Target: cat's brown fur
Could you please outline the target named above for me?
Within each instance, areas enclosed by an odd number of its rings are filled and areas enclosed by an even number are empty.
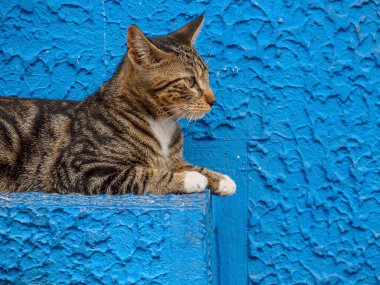
[[[7,192],[40,191],[48,193],[119,194],[131,193],[136,194],[151,193],[155,194],[200,192],[208,185],[215,194],[224,195],[233,194],[236,186],[229,177],[209,170],[191,165],[184,161],[182,155],[183,144],[181,131],[176,119],[183,117],[198,119],[210,110],[215,100],[209,85],[208,68],[192,46],[205,17],[200,16],[182,28],[166,36],[149,39],[135,26],[129,27],[127,41],[128,51],[111,79],[97,91],[82,102],[0,97],[0,191]],[[164,147],[166,139],[168,144]]]

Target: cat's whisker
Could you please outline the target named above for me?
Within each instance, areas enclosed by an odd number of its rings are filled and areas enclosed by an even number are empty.
[[[181,109],[175,113],[171,116],[167,118],[164,122],[165,123],[169,120],[173,118],[173,117],[178,115],[182,113],[181,112],[185,111],[182,109]]]
[[[207,55],[206,53],[205,58],[207,58],[209,56],[211,48],[212,48],[212,45],[208,47],[207,50]]]
[[[174,112],[172,111],[184,110],[188,107],[184,106],[181,106],[183,107],[181,107],[176,108],[170,111]]]
[[[187,106],[186,105],[182,105],[182,104],[177,106],[173,108],[172,108],[169,110],[165,111],[161,113],[159,112],[160,115],[168,115],[168,113],[172,113],[175,112],[174,114],[175,116],[177,111],[178,112],[180,110],[187,108]],[[171,117],[174,115],[169,116]]]
[[[183,105],[178,105],[178,107],[173,108],[169,110],[161,112],[159,110],[158,114],[161,115],[168,115],[168,112],[177,112],[177,111],[182,109],[183,107]],[[171,115],[170,117],[172,117]]]
[[[186,129],[187,129],[190,123],[190,118],[187,118],[187,120]]]
[[[188,124],[187,122],[186,129],[188,127],[191,121],[194,114],[195,113],[190,113],[190,118],[188,120]]]
[[[188,109],[185,109],[181,111],[185,113],[181,113],[181,116],[189,114],[188,113]],[[175,120],[171,125],[169,128],[170,131],[171,129],[175,124],[176,126],[177,121]]]
[[[205,62],[206,62],[207,65],[209,60],[213,54],[214,50],[214,47],[211,52],[207,57]]]
[[[191,116],[191,121],[195,121],[196,114],[194,113],[192,117]]]
[[[187,105],[181,104],[172,104],[174,105],[166,106],[161,106],[157,108],[156,109],[156,110],[165,109],[165,108],[168,109],[172,107],[182,107]]]
[[[189,119],[188,124],[189,126],[191,122],[193,117],[193,115],[192,113]]]

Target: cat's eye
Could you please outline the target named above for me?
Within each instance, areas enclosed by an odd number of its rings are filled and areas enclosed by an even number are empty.
[[[188,82],[190,88],[197,88],[198,86],[197,82],[196,81],[195,77],[189,77],[187,78]]]

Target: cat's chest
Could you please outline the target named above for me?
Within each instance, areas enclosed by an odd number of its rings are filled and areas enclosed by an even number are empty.
[[[147,120],[155,136],[156,137],[160,144],[161,150],[164,157],[167,158],[169,154],[169,147],[172,141],[173,136],[176,130],[176,126],[177,126],[176,122],[174,119],[162,118],[164,117],[156,119],[148,118]]]

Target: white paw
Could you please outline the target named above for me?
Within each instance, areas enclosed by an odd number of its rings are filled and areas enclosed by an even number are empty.
[[[230,176],[224,175],[224,178],[219,182],[219,186],[217,194],[221,196],[228,196],[234,194],[236,191],[236,186],[235,182],[229,177]]]
[[[195,171],[187,171],[184,173],[186,173],[184,181],[184,185],[185,193],[189,193],[200,192],[204,190],[207,186],[208,182],[208,179],[203,175]]]

